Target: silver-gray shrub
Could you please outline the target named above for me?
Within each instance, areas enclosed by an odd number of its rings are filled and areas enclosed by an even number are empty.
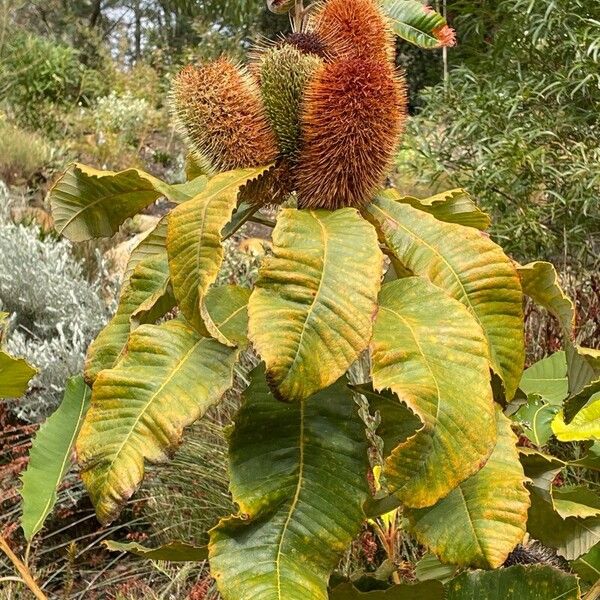
[[[12,314],[6,344],[11,353],[26,358],[40,370],[33,382],[29,394],[12,405],[18,417],[34,422],[45,418],[59,403],[66,378],[81,371],[86,348],[108,318],[107,309],[102,300],[101,283],[88,281],[81,263],[73,256],[70,242],[44,235],[38,226],[12,223],[8,215],[8,191],[0,185],[0,309]]]

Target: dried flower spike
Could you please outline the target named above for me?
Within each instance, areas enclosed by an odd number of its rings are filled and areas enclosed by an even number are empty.
[[[173,92],[174,111],[179,125],[197,154],[210,162],[213,168],[224,170],[264,165],[273,161],[278,153],[275,136],[268,123],[257,84],[247,72],[225,58],[218,61],[197,67],[191,66],[184,68],[174,81]]]
[[[272,127],[277,136],[281,153],[287,155],[291,155],[297,150],[300,136],[300,111],[305,91],[309,81],[318,67],[322,64],[321,59],[311,54],[303,54],[292,45],[282,45],[270,49],[263,54],[260,66],[260,73],[261,91],[266,112]]]
[[[328,54],[332,59],[347,58],[359,58],[393,62],[395,51],[395,39],[389,23],[378,7],[376,0],[328,0],[323,7],[314,17],[314,31],[325,44]]]
[[[352,58],[333,62],[321,67],[307,89],[302,122],[302,143],[295,176],[299,207],[335,209],[345,206],[361,207],[370,202],[373,192],[380,186],[394,155],[406,116],[406,94],[404,82],[387,62]]]

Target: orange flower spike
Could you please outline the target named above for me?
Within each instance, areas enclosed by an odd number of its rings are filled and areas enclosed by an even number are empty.
[[[301,125],[302,141],[295,176],[299,207],[335,209],[345,206],[361,207],[369,203],[375,190],[381,185],[392,161],[406,119],[406,91],[404,81],[387,62],[352,58],[330,63],[320,67],[307,89]]]
[[[445,24],[438,27],[432,32],[435,37],[439,42],[440,47],[452,47],[456,45],[456,33],[454,29],[449,26],[450,25]],[[430,6],[424,5],[423,8],[426,13],[434,12]]]
[[[276,139],[266,117],[258,85],[246,71],[224,58],[201,66],[189,66],[183,69],[175,79],[172,93],[174,112],[179,125],[197,155],[207,160],[214,169],[224,170],[265,165],[274,161],[278,153]]]
[[[314,17],[314,32],[323,40],[329,57],[334,60],[340,58],[356,58],[369,59],[393,62],[395,54],[395,38],[388,21],[381,12],[375,0],[329,0]]]

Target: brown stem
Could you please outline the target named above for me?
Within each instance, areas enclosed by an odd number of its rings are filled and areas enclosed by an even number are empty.
[[[38,586],[26,565],[16,556],[2,536],[0,536],[0,549],[5,553],[21,576],[24,582],[38,600],[48,600],[47,596],[42,591]]]

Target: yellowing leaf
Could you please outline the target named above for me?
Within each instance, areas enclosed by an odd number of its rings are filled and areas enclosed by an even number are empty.
[[[46,518],[53,508],[57,499],[57,490],[72,462],[72,454],[76,439],[89,405],[91,393],[81,376],[77,376],[68,380],[62,402],[58,408],[39,429],[33,441],[29,456],[29,462],[26,470],[22,476],[22,515],[21,524],[27,541],[31,541],[34,535],[40,531]]]
[[[246,392],[230,438],[230,469],[232,493],[241,515],[224,519],[212,530],[209,547],[211,571],[225,600],[326,600],[329,576],[353,538],[359,531],[364,518],[361,506],[368,495],[367,472],[368,464],[365,431],[352,393],[342,380],[302,402],[282,403],[269,392],[262,365],[252,373],[250,386]]]
[[[0,349],[0,398],[17,398],[23,395],[28,389],[29,382],[37,372],[35,368],[29,365],[25,359],[17,358],[11,356]]]
[[[249,302],[249,337],[266,364],[269,379],[283,398],[290,400],[305,398],[336,381],[359,356],[370,341],[383,267],[383,255],[379,249],[375,230],[352,207],[333,211],[283,209],[273,232],[273,255],[265,258],[259,273],[259,278]]]
[[[146,259],[158,256],[166,257],[166,248],[167,226],[169,215],[165,215],[151,230],[148,231],[144,237],[132,251],[129,258],[123,278],[123,286],[126,285],[138,264]]]
[[[222,262],[224,253],[221,243],[223,229],[230,220],[236,206],[239,190],[246,182],[257,177],[269,167],[242,169],[222,173],[211,179],[205,190],[191,200],[180,205],[170,214],[167,235],[167,249],[174,292],[180,309],[190,324],[201,333],[206,332],[200,313],[202,299],[211,285],[215,282]]]
[[[386,460],[384,473],[391,491],[408,506],[420,508],[433,505],[459,484],[481,468],[494,448],[496,437],[496,421],[492,396],[486,341],[480,327],[464,306],[424,279],[413,277],[390,282],[381,289],[379,311],[374,328],[372,346],[372,367],[373,385],[376,390],[389,389],[421,419],[423,426],[416,434],[395,448]]]
[[[84,481],[101,522],[109,522],[117,516],[123,503],[135,492],[144,475],[144,459],[154,463],[165,461],[178,444],[184,428],[203,415],[208,408],[219,401],[224,393],[232,384],[234,366],[238,351],[209,338],[202,338],[181,321],[175,320],[159,325],[143,325],[131,334],[126,352],[114,368],[100,372],[94,386],[91,406],[78,439],[77,446]]]
[[[442,584],[437,581],[430,581],[421,583],[396,585],[384,590],[362,592],[357,589],[350,583],[345,583],[338,586],[332,590],[329,596],[329,600],[443,600],[444,596],[444,592]]]
[[[578,412],[570,423],[566,424],[564,418],[563,411],[559,412],[552,423],[552,429],[558,440],[564,442],[594,440],[595,441],[600,441],[600,392],[591,396],[589,402]]]
[[[561,288],[555,267],[550,262],[536,261],[517,268],[521,281],[524,294],[530,297],[538,304],[545,308],[557,318],[568,339],[571,335],[575,324],[575,309],[572,301]]]
[[[503,380],[507,398],[512,399],[517,388],[523,368],[525,355],[524,344],[522,298],[520,283],[515,267],[502,250],[485,235],[474,229],[450,223],[444,223],[421,211],[381,195],[367,207],[369,217],[376,225],[388,246],[405,268],[416,275],[427,277],[430,281],[467,307],[481,326],[488,342],[492,368]]]
[[[57,232],[73,241],[78,242],[100,237],[109,237],[116,233],[124,221],[163,196],[174,202],[183,202],[196,194],[206,186],[206,178],[199,178],[185,184],[169,185],[149,174],[137,169],[128,169],[120,172],[102,171],[75,162],[65,172],[54,185],[50,192],[50,202]]]
[[[487,214],[480,210],[467,192],[461,188],[437,194],[428,198],[420,199],[409,196],[401,196],[396,189],[387,189],[379,193],[383,196],[402,203],[408,204],[414,208],[421,210],[433,215],[439,220],[471,227],[481,230],[485,230],[491,225],[491,219]]]
[[[523,538],[529,505],[529,494],[524,486],[525,477],[516,446],[517,439],[511,429],[510,421],[502,413],[499,406],[496,411],[498,423],[498,435],[496,447],[484,467],[432,507],[416,510],[409,509],[405,513],[411,524],[411,529],[421,544],[425,545],[445,562],[458,565],[485,568],[497,568],[504,563],[508,555]]]
[[[116,313],[90,346],[87,353],[85,365],[85,378],[91,384],[102,370],[112,368],[122,353],[130,333],[138,324],[151,322],[164,315],[174,306],[174,300],[169,290],[169,271],[166,256],[155,255],[141,261],[135,268],[130,278],[124,285]]]
[[[211,336],[227,346],[238,346],[244,349],[248,343],[247,337],[248,327],[248,303],[251,293],[250,289],[232,285],[213,287],[207,293],[203,303],[201,312],[204,323]]]

